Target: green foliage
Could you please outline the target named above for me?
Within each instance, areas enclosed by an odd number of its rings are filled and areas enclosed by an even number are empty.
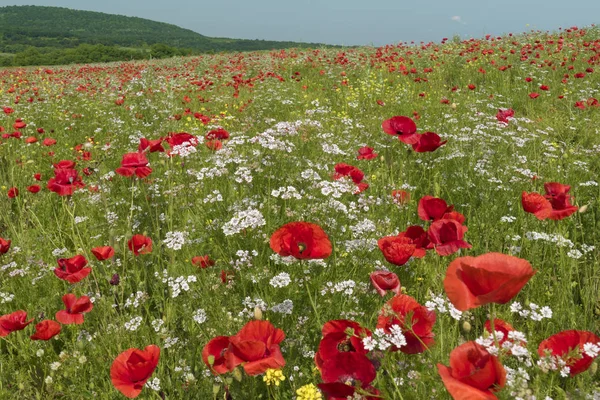
[[[205,52],[211,53],[223,51],[248,51],[297,47],[317,46],[314,44],[290,42],[217,38],[210,38],[190,30],[173,25],[135,17],[130,17],[56,7],[30,6],[9,6],[0,8],[0,52],[17,54],[11,65],[56,64],[126,60],[145,58],[161,58]],[[146,48],[150,45],[150,54],[141,54],[131,51],[120,53],[118,47],[137,48]],[[104,45],[104,47],[93,47],[93,54],[88,57],[81,52],[89,49],[80,45]],[[7,61],[0,59],[0,65],[10,65]],[[39,48],[39,53],[34,52],[30,47]],[[78,49],[73,53],[65,49]],[[40,54],[52,54],[47,57]]]

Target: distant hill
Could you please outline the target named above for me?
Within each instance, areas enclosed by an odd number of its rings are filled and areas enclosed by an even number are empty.
[[[76,48],[81,45],[100,45],[121,48],[114,51],[123,50],[123,48],[148,50],[153,45],[163,45],[176,50],[170,52],[176,54],[206,52],[266,50],[296,47],[317,47],[321,44],[257,40],[214,38],[205,36],[190,30],[173,25],[140,18],[57,7],[33,6],[0,6],[0,57],[27,51],[32,52],[31,47],[36,48],[40,53],[45,54],[53,51]]]

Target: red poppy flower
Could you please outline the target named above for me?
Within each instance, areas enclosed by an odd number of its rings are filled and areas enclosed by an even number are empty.
[[[70,293],[65,295],[61,298],[66,308],[67,309],[58,311],[55,315],[57,321],[64,325],[71,324],[83,324],[84,320],[84,313],[90,312],[93,308],[93,305],[88,296],[82,296],[78,298],[73,294]]]
[[[44,320],[35,325],[36,332],[32,335],[30,337],[31,340],[42,340],[46,341],[59,334],[61,330],[61,326],[58,322],[51,320]]]
[[[493,400],[498,398],[493,393],[503,388],[506,383],[506,371],[498,359],[486,351],[484,347],[471,340],[455,348],[450,354],[450,367],[441,364],[437,364],[438,371],[446,388],[454,400]]]
[[[202,358],[206,366],[210,368],[217,374],[221,374],[226,373],[232,371],[226,366],[225,359],[225,355],[228,350],[230,342],[229,337],[225,336],[219,336],[210,340],[204,347],[202,351]],[[214,360],[212,366],[210,364],[208,360],[209,356],[213,356]]]
[[[411,354],[422,353],[434,343],[434,335],[432,330],[436,320],[436,313],[419,304],[413,297],[403,294],[398,294],[388,301],[382,310],[377,323],[377,328],[382,328],[387,333],[391,332],[390,328],[394,325],[400,326],[405,337],[407,344],[399,349],[402,353]],[[394,346],[394,351],[399,350]]]
[[[425,256],[427,247],[430,241],[427,232],[420,226],[410,226],[404,231],[398,234],[398,237],[403,238],[409,239],[408,243],[415,244],[415,249],[412,255],[414,257],[421,258]]]
[[[463,240],[464,236],[468,229],[468,228],[457,221],[453,219],[440,219],[432,223],[427,232],[430,242],[427,248],[434,248],[437,253],[441,256],[447,256],[453,254],[462,248],[472,248],[470,244]]]
[[[206,255],[202,256],[196,256],[191,259],[192,264],[196,266],[201,268],[205,268],[210,267],[215,265],[215,261],[211,259],[209,255]]]
[[[229,132],[222,128],[217,128],[219,129],[212,130],[208,132],[205,136],[205,139],[208,141],[217,139],[218,140],[226,140],[230,138]]]
[[[18,196],[19,195],[19,191],[18,188],[14,187],[12,187],[8,190],[8,194],[7,192],[9,198],[14,198]]]
[[[441,219],[451,219],[456,221],[461,224],[463,224],[464,223],[466,218],[465,217],[464,215],[456,211],[453,211],[445,213]]]
[[[444,214],[453,211],[453,206],[448,206],[445,200],[428,195],[423,197],[419,200],[418,209],[418,215],[420,219],[427,221],[434,221],[443,218]]]
[[[9,240],[5,240],[5,239],[0,237],[0,254],[4,254],[7,253],[10,248],[11,244],[11,241]]]
[[[332,246],[328,236],[320,226],[307,222],[291,222],[280,227],[271,237],[270,242],[270,246],[273,251],[284,257],[288,256],[292,256],[298,259],[324,259],[330,256],[332,250]]]
[[[160,349],[155,345],[149,345],[142,350],[135,348],[131,348],[119,354],[113,362],[110,371],[111,381],[114,387],[124,395],[129,398],[134,398],[138,396],[156,368],[158,364],[160,353]]]
[[[241,364],[247,374],[252,376],[264,373],[268,368],[279,369],[285,366],[285,361],[280,350],[279,343],[284,340],[285,336],[284,332],[280,329],[274,327],[269,321],[259,320],[255,320],[248,322],[236,335],[229,337],[230,343],[229,349],[225,355],[227,368],[231,370]]]
[[[591,343],[596,345],[600,345],[600,338],[593,333],[588,331],[572,330],[566,330],[551,336],[541,342],[538,348],[538,355],[541,357],[550,356],[558,358],[564,361],[569,368],[569,372],[571,376],[576,375],[585,371],[590,367],[594,360],[594,358],[584,352],[584,344]]]
[[[515,113],[513,109],[499,109],[497,115],[496,113],[496,117],[498,121],[503,123],[508,124],[510,119],[514,118]]]
[[[55,164],[53,164],[53,165],[55,169],[74,169],[77,163],[71,160],[62,160]]]
[[[22,119],[18,118],[13,125],[13,127],[15,130],[19,130],[24,128],[28,125],[22,121]]]
[[[342,352],[356,352],[365,355],[368,353],[363,344],[362,339],[373,334],[368,330],[356,322],[348,320],[332,320],[325,323],[322,329],[322,333],[323,337],[320,342],[318,350],[315,356],[315,362],[318,368],[321,369],[325,361],[330,359]]]
[[[32,144],[37,142],[39,140],[35,137],[31,136],[31,137],[26,138],[25,142],[28,144]]]
[[[477,87],[473,84],[469,84],[467,87],[469,88],[467,89],[473,90]]]
[[[77,171],[73,169],[64,169],[56,168],[54,170],[55,178],[50,178],[47,184],[47,188],[51,191],[56,193],[61,196],[68,196],[72,195],[75,190],[79,188],[85,187]]]
[[[366,147],[362,147],[358,150],[358,154],[357,159],[360,160],[370,160],[377,157],[379,155],[376,153],[374,153],[374,149],[372,147],[364,146]]]
[[[577,211],[578,207],[571,204],[571,199],[573,198],[569,193],[571,186],[555,182],[544,183],[546,194],[544,197],[551,203],[552,211],[548,217],[548,218],[554,220],[561,220],[571,215]]]
[[[370,274],[370,280],[373,286],[381,297],[385,296],[388,290],[390,290],[396,294],[400,294],[401,288],[400,281],[398,277],[395,273],[391,272],[383,271],[375,271]]]
[[[162,144],[163,139],[162,138],[154,140],[150,140],[145,138],[140,138],[140,142],[138,148],[138,152],[143,152],[147,150],[147,151],[151,153],[156,152],[164,152],[165,150]]]
[[[110,246],[103,246],[99,247],[96,247],[91,249],[92,254],[95,256],[98,261],[101,261],[109,259],[113,257],[115,253],[114,249]]]
[[[411,118],[404,116],[396,116],[382,122],[382,127],[384,132],[388,134],[398,136],[399,140],[406,144],[410,144],[411,145],[417,142],[419,138],[416,132],[417,128],[415,122]]]
[[[525,212],[531,213],[535,215],[539,220],[543,220],[549,217],[552,212],[552,205],[545,197],[540,194],[536,193],[528,193],[523,191],[521,200],[522,206]]]
[[[199,142],[195,136],[185,132],[178,133],[170,132],[167,138],[165,139],[171,148],[186,143],[186,142],[195,147]]]
[[[145,236],[140,234],[135,234],[128,242],[128,248],[137,256],[141,254],[147,254],[152,252],[152,242],[151,238]]]
[[[539,93],[535,92],[533,92],[529,94],[529,97],[532,99],[537,99],[535,98],[539,97]]]
[[[29,192],[34,194],[39,192],[41,189],[42,188],[38,185],[30,185],[32,186],[28,186],[27,189]]]
[[[33,317],[31,320],[27,321],[27,312],[22,310],[18,310],[10,314],[0,316],[0,337],[5,337],[12,332],[22,330],[33,321]]]
[[[48,147],[53,145],[57,143],[58,142],[54,139],[50,138],[45,138],[42,142],[43,145]]]
[[[447,143],[447,141],[442,142],[440,136],[433,132],[425,132],[425,133],[418,135],[418,141],[412,144],[413,150],[416,152],[432,152]]]
[[[335,173],[333,177],[334,180],[338,180],[344,177],[350,177],[355,184],[360,184],[364,177],[364,173],[360,169],[344,163],[340,163],[335,165],[334,170],[335,168]]]
[[[387,261],[395,265],[402,266],[412,257],[416,249],[416,245],[412,243],[411,239],[405,237],[393,236],[387,236],[378,240],[378,246]]]
[[[146,165],[148,165],[148,161],[144,153],[127,153],[123,155],[121,165],[122,166],[116,169],[116,173],[123,176],[128,177],[135,175],[139,178],[143,178],[148,176],[152,172],[151,168]]]
[[[514,329],[511,324],[501,319],[494,319],[494,328],[492,331],[491,321],[487,320],[484,325],[484,328],[488,333],[493,334],[495,330],[495,332],[500,332],[504,335],[498,342],[499,346],[501,347],[503,343],[507,341],[509,332],[514,331]]]
[[[376,376],[376,371],[374,366],[365,355],[354,352],[341,352],[334,357],[325,361],[321,371],[321,375],[324,383],[317,385],[326,394],[330,400],[345,399],[353,396],[357,388],[365,389],[372,394],[379,393],[375,390],[368,390],[373,389],[370,385]],[[368,400],[373,397],[367,397]]]
[[[409,203],[410,201],[410,194],[407,192],[403,190],[393,190],[391,193],[393,201],[397,204],[400,205],[405,205]]]
[[[499,253],[489,253],[474,257],[460,257],[452,261],[447,270],[444,285],[447,296],[456,308],[463,311],[491,303],[505,304],[518,294],[518,293],[535,273],[528,261],[512,256]]]
[[[212,140],[205,142],[206,147],[210,150],[215,151],[217,151],[221,149],[222,147],[222,142],[219,140],[215,140]]]
[[[84,268],[87,264],[87,260],[81,255],[77,255],[73,257],[68,259],[61,258],[57,260],[59,267],[54,269],[55,275],[60,279],[68,281],[70,283],[76,283],[88,276],[91,271],[91,268]]]

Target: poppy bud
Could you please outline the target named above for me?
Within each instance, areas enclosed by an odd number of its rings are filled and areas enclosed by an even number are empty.
[[[119,275],[115,273],[112,277],[110,281],[109,280],[110,285],[115,286],[119,285],[120,281],[120,279]]]
[[[257,320],[262,320],[263,316],[263,315],[262,311],[260,307],[256,306],[254,309],[254,318]]]
[[[462,325],[462,328],[465,333],[469,333],[471,330],[471,325],[468,321],[464,321]]]
[[[598,369],[598,365],[595,361],[590,367],[589,372],[591,376],[594,376],[596,373]]]
[[[214,365],[215,360],[215,356],[213,355],[209,355],[207,358],[208,363],[210,366]]]
[[[213,385],[213,391],[212,389],[213,394],[215,397],[215,399],[218,394],[220,390],[220,385],[216,384]]]
[[[235,368],[232,372],[233,377],[239,382],[241,382],[243,377],[240,369],[239,368]]]

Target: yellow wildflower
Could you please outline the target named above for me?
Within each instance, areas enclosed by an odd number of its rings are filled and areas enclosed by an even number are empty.
[[[318,400],[322,399],[321,393],[314,384],[310,383],[312,384],[305,385],[296,390],[296,394],[298,395],[297,400]]]
[[[270,386],[274,384],[275,386],[279,386],[280,382],[284,381],[285,380],[285,376],[283,374],[281,370],[269,369],[267,369],[265,374],[263,377],[263,381],[269,386]]]

